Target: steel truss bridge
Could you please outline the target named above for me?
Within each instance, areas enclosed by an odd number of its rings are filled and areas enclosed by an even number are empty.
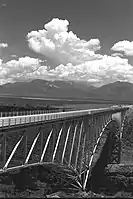
[[[80,180],[79,185],[84,191],[86,188],[88,179],[95,162],[100,155],[100,151],[101,151],[105,143],[101,143],[103,137],[108,137],[110,141],[107,159],[107,163],[113,164],[120,163],[121,151],[121,143],[124,120],[126,112],[130,107],[122,107],[120,108],[116,107],[114,108],[107,108],[83,110],[64,112],[43,114],[40,113],[31,115],[0,117],[0,175],[7,172],[37,165],[54,164],[64,165],[68,168],[72,168],[77,174],[77,176]],[[107,128],[109,133],[105,133]],[[111,128],[107,127],[112,124]]]

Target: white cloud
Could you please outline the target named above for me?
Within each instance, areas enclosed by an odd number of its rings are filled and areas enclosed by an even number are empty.
[[[37,74],[35,78],[34,73],[37,71],[39,72],[39,68],[43,67],[41,65],[41,63],[44,63],[40,60],[35,58],[31,58],[27,56],[26,57],[22,57],[17,60],[12,60],[5,63],[2,62],[2,60],[0,60],[0,84],[6,83],[8,82],[23,81],[28,80],[30,77],[32,80],[32,75],[35,79],[37,76]],[[43,71],[47,69],[47,66],[44,66],[43,69]]]
[[[44,66],[44,62],[38,59],[27,57],[22,57],[17,60],[12,60],[2,64],[2,60],[0,60],[0,84],[1,84],[9,82],[22,81],[26,81],[39,78],[41,79],[54,80],[56,79],[61,80],[74,80],[87,81],[94,85],[101,85],[119,80],[133,82],[133,67],[129,64],[128,63],[128,59],[124,59],[119,57],[114,57],[105,55],[99,60],[88,61],[81,64],[75,65],[74,66],[71,62],[65,65],[61,64],[54,69],[49,69],[49,67],[45,65]]]
[[[54,61],[59,64],[66,64],[71,63],[74,65],[83,63],[90,60],[101,59],[101,55],[95,53],[95,51],[99,50],[100,48],[100,41],[97,39],[92,39],[88,41],[82,40],[77,37],[72,31],[68,31],[68,27],[69,23],[67,20],[63,20],[56,18],[53,19],[53,20],[46,24],[44,26],[45,29],[36,31],[32,31],[28,33],[27,37],[29,46],[32,50],[36,52],[46,56]]]
[[[128,59],[123,58],[121,53],[114,53],[110,56],[98,54],[95,52],[100,49],[100,41],[97,39],[92,39],[88,41],[82,40],[75,35],[71,30],[69,33],[68,28],[69,22],[66,20],[53,19],[53,20],[45,25],[45,29],[37,31],[31,31],[27,36],[30,48],[36,52],[44,55],[52,59],[58,63],[56,67],[52,69],[46,62],[39,59],[28,57],[28,56],[15,59],[4,63],[0,59],[0,84],[8,82],[22,81],[26,81],[37,78],[51,80],[59,79],[68,80],[74,80],[87,81],[94,85],[101,85],[113,82],[118,80],[125,81],[133,82],[133,67],[128,63]]]
[[[122,53],[116,52],[117,53],[112,53],[111,56],[116,57],[116,56],[121,57],[123,57],[123,54]]]
[[[8,47],[8,44],[6,43],[0,43],[0,48],[4,48]]]
[[[125,53],[125,55],[129,56],[133,56],[133,40],[132,42],[125,40],[124,41],[120,41],[115,44],[114,45],[111,49],[114,51],[120,51]]]
[[[16,58],[18,56],[14,54],[12,55],[11,56],[11,57]]]
[[[7,5],[8,4],[4,3],[0,5],[3,7],[6,7]]]
[[[126,80],[133,82],[133,67],[129,64],[127,59],[123,59],[119,57],[113,57],[105,55],[104,55],[102,59],[100,60],[95,60],[86,62],[82,64],[76,65],[68,64],[64,66],[62,64],[48,72],[50,72],[62,78],[69,80],[82,80],[87,81],[93,84],[96,84],[94,83],[101,85],[119,80],[125,81]]]

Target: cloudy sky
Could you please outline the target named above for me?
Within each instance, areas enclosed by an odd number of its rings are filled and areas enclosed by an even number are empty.
[[[68,80],[85,81],[97,86],[102,85],[120,80],[123,81],[133,82],[133,0],[59,0],[0,0],[0,85],[8,82],[27,81],[34,79],[41,79],[54,80],[59,79]]]

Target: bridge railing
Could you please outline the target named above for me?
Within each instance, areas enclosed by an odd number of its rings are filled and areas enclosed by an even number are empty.
[[[73,111],[56,113],[40,114],[19,116],[3,117],[0,118],[0,173],[6,172],[20,168],[24,168],[28,166],[45,164],[45,163],[66,165],[67,166],[74,169],[78,175],[80,179],[80,185],[85,188],[88,177],[88,172],[102,135],[103,135],[104,129],[112,119],[112,115],[119,112],[124,114],[127,108],[103,108],[99,109],[94,109]],[[82,180],[81,176],[84,176]]]
[[[0,118],[0,127],[8,127],[21,125],[30,124],[46,121],[57,121],[61,119],[66,120],[64,119],[75,117],[81,117],[87,115],[102,113],[111,112],[119,112],[117,111],[122,109],[118,108],[100,108],[98,109],[81,110],[73,111],[64,112],[46,113],[44,110],[42,114],[41,111],[37,111],[30,112],[20,112],[20,115],[18,116],[10,116],[10,113],[7,114],[7,116],[3,117]],[[26,113],[29,113],[29,115],[26,115]]]
[[[54,109],[52,110],[32,110],[18,111],[14,111],[0,112],[0,117],[4,117],[17,116],[29,115],[42,114],[51,113],[62,112],[63,109]]]

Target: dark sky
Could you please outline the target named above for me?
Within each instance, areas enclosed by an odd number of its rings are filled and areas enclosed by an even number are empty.
[[[102,48],[101,47],[101,52],[106,54],[110,53],[110,49],[113,44],[121,40],[126,40],[133,41],[133,0],[68,0],[0,0],[0,42],[4,42],[8,43],[8,48],[3,50],[3,55],[5,59],[10,59],[9,55],[14,54],[20,57],[28,55],[34,57],[42,56],[37,54],[29,49],[26,39],[27,33],[33,30],[43,29],[43,26],[54,18],[67,19],[70,23],[69,27],[69,31],[71,30],[81,39],[88,40],[92,38],[97,38],[100,40]]]

